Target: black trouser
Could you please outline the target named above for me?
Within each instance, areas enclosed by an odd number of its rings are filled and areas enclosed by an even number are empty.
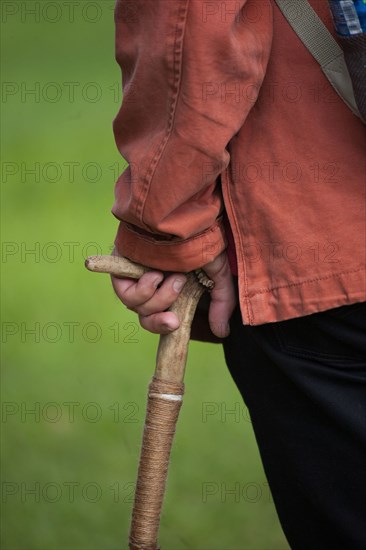
[[[253,327],[241,324],[240,312],[236,310],[231,321],[231,335],[226,339],[224,347],[227,364],[249,410],[261,456],[281,524],[291,547],[295,550],[366,550],[366,455],[365,451],[366,413],[365,383],[366,379],[366,302],[290,320]]]

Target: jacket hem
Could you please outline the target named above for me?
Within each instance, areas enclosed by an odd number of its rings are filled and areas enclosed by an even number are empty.
[[[366,301],[366,273],[364,267],[341,273],[310,279],[297,283],[293,283],[268,289],[261,289],[246,295],[239,291],[240,303],[245,307],[245,311],[249,313],[248,319],[243,319],[243,323],[255,326],[304,316],[343,306]]]

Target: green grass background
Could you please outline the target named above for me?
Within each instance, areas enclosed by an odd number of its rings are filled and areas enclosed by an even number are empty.
[[[135,317],[116,301],[107,276],[89,274],[83,267],[84,255],[110,251],[117,223],[110,213],[115,177],[124,164],[115,147],[111,125],[121,100],[116,92],[121,77],[114,59],[113,1],[75,2],[73,18],[63,2],[32,2],[2,2],[2,233],[3,245],[2,268],[2,549],[7,550],[102,550],[127,548],[127,538],[146,399],[146,388],[153,371],[157,338],[138,329]],[[163,550],[280,550],[288,548],[277,519],[259,457],[247,412],[226,369],[221,347],[192,343],[187,367],[185,400],[175,441],[160,534]],[[25,172],[39,164],[40,177]],[[67,412],[70,401],[75,405],[73,422]],[[74,178],[68,172],[69,163],[76,163]],[[26,409],[39,408],[39,414],[26,414]],[[75,328],[74,338],[69,337],[70,322]],[[236,409],[237,415],[225,414],[226,409]],[[74,97],[67,94],[73,82]],[[225,493],[236,486],[238,494]],[[39,11],[34,16],[28,12],[31,8]],[[33,87],[37,95],[25,93]],[[203,415],[209,406],[213,414]],[[33,327],[37,334],[25,332]],[[93,101],[96,89],[100,96]]]

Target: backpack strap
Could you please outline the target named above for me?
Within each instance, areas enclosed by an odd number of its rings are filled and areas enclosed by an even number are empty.
[[[320,65],[322,70],[334,89],[356,116],[362,118],[356,103],[351,78],[346,63],[343,51],[314,10],[307,0],[274,0],[286,19],[306,47]]]

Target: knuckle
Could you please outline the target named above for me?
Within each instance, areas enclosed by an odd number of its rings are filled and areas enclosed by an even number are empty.
[[[136,296],[138,296],[141,301],[145,301],[149,299],[154,293],[155,289],[150,286],[151,285],[142,284],[136,291]]]
[[[139,322],[142,328],[146,330],[149,330],[149,324],[146,317],[141,314],[139,314]]]
[[[179,292],[173,286],[174,282],[170,280],[170,284],[166,285],[166,286],[159,289],[158,294],[160,303],[164,306],[164,309],[171,306],[175,301],[177,299],[177,295]]]
[[[140,315],[139,317],[139,321],[142,328],[152,333],[156,333],[158,332],[155,326],[154,320],[152,317],[148,316]]]
[[[138,314],[145,317],[152,313],[147,306],[142,305],[137,308],[136,307],[136,311],[138,312]]]

